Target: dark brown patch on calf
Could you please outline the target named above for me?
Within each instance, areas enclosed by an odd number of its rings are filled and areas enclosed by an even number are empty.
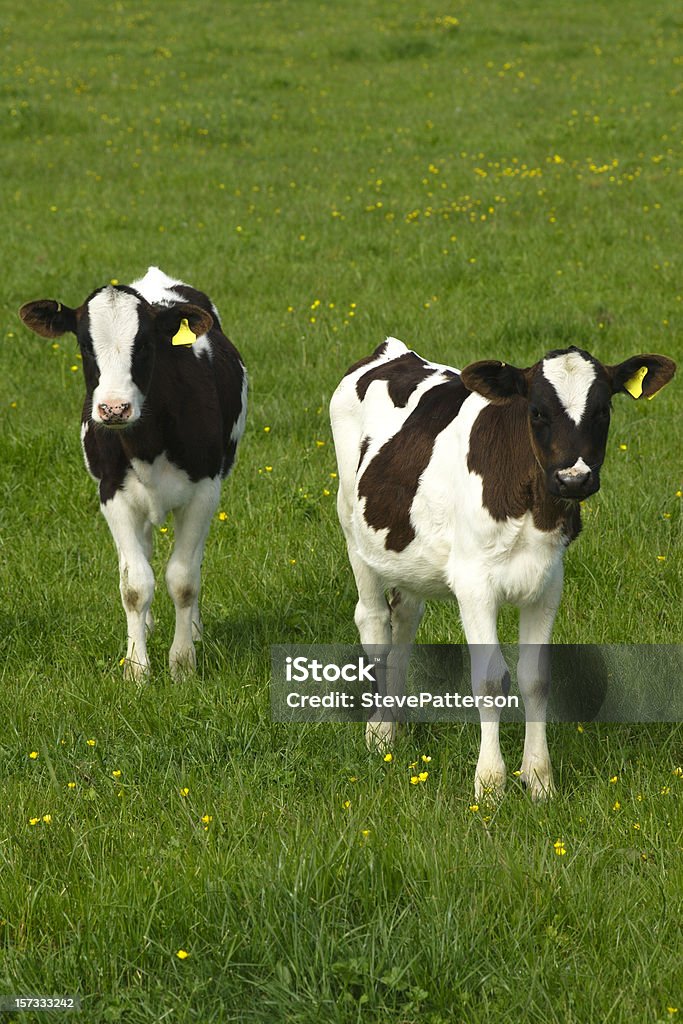
[[[421,477],[431,458],[436,438],[454,419],[469,392],[457,378],[437,385],[424,394],[399,431],[386,442],[370,462],[360,480],[358,487],[359,497],[366,499],[364,517],[369,526],[377,530],[388,529],[385,545],[386,549],[399,552],[405,549],[416,536],[410,520],[410,512]]]
[[[375,361],[385,353],[387,345],[387,340],[378,346],[371,354],[354,363],[346,372],[343,376],[347,376],[364,366],[369,364]]]
[[[197,591],[196,588],[190,585],[186,585],[179,590],[175,595],[177,606],[185,608],[192,605],[197,595]]]
[[[356,389],[359,400],[363,401],[371,383],[377,380],[387,380],[389,396],[395,406],[405,407],[412,393],[421,382],[437,371],[413,352],[409,352],[397,358],[383,363],[373,368],[359,378],[356,384]]]
[[[536,528],[543,531],[551,531],[562,525],[568,539],[573,540],[582,529],[578,502],[556,498],[548,493],[545,482],[545,474],[536,461],[530,439],[527,400],[521,397],[511,399],[502,404],[488,406],[482,410],[472,427],[467,463],[469,471],[482,477],[482,504],[496,521],[503,521],[509,518],[519,518],[531,510]]]

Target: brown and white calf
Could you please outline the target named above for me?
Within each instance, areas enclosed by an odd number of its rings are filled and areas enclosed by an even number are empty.
[[[52,339],[73,331],[81,350],[86,390],[80,431],[87,470],[99,484],[100,507],[114,538],[119,558],[121,596],[127,619],[128,637],[125,674],[140,679],[149,669],[145,631],[153,625],[150,608],[155,587],[151,564],[153,526],[162,524],[173,511],[175,524],[175,545],[166,570],[166,582],[176,610],[175,634],[170,652],[170,668],[174,677],[196,665],[194,640],[200,638],[202,628],[198,605],[202,557],[211,520],[219,501],[222,481],[231,470],[246,418],[247,378],[239,353],[223,333],[216,308],[205,294],[150,267],[144,277],[129,286],[109,285],[95,291],[76,310],[49,299],[24,304],[19,314],[26,325],[41,336]]]
[[[407,655],[423,613],[425,598],[456,598],[471,656],[473,694],[495,696],[506,694],[510,679],[497,639],[497,615],[505,602],[520,607],[518,684],[525,703],[526,729],[521,775],[535,800],[553,791],[553,778],[546,738],[546,711],[550,680],[548,646],[562,591],[564,550],[581,529],[579,501],[598,490],[609,425],[611,395],[627,390],[635,397],[650,397],[672,378],[676,365],[663,355],[637,355],[615,366],[605,365],[577,347],[552,352],[525,370],[497,361],[480,361],[459,371],[424,360],[391,337],[370,356],[351,367],[331,399],[330,411],[339,471],[338,512],[358,590],[355,618],[362,644],[383,650],[395,687],[405,678]],[[506,772],[499,745],[500,710],[481,710],[481,747],[475,777],[476,796],[504,787]],[[379,714],[367,725],[368,746],[384,747],[393,741],[396,725]]]

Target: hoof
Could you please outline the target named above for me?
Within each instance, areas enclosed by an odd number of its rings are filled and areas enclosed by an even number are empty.
[[[180,651],[175,651],[171,650],[169,661],[171,676],[174,681],[178,681],[195,672],[197,663],[195,648],[191,647]]]
[[[542,802],[552,798],[556,793],[551,765],[538,765],[534,767],[527,767],[523,765],[520,774],[520,779],[525,788],[529,793],[533,802]]]
[[[123,675],[125,681],[140,682],[144,682],[149,676],[149,663],[142,663],[127,656],[124,663]]]
[[[368,722],[366,726],[365,735],[365,740],[368,751],[384,754],[390,751],[395,741],[397,733],[397,724],[394,722]]]
[[[475,775],[475,797],[478,802],[496,802],[500,800],[504,794],[506,782],[506,770],[504,765],[494,768],[487,767],[483,768],[477,767]]]

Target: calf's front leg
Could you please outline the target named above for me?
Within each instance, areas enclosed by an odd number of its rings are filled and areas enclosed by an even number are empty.
[[[472,692],[475,698],[507,696],[509,688],[509,673],[501,652],[497,636],[497,606],[489,593],[479,587],[475,589],[470,586],[460,586],[456,592],[462,621],[470,652]],[[480,749],[475,774],[475,796],[477,800],[502,795],[506,782],[506,769],[500,748],[499,734],[501,711],[499,707],[485,707],[481,701],[478,708],[480,717],[481,735]],[[477,579],[478,569],[474,568],[466,575],[471,579]]]
[[[120,593],[127,621],[127,649],[124,671],[124,678],[139,680],[145,677],[149,670],[146,637],[147,625],[154,592],[154,578],[148,555],[149,549],[149,528],[145,514],[127,502],[123,491],[117,491],[113,497],[101,505],[102,512],[108,524],[118,552],[120,579]]]
[[[194,641],[201,638],[202,628],[199,607],[199,598],[203,553],[212,517],[217,507],[220,495],[220,478],[204,479],[198,483],[191,499],[184,507],[175,510],[175,546],[166,570],[166,580],[169,593],[175,605],[176,615],[175,632],[169,658],[171,674],[175,679],[196,668],[196,654]]]
[[[542,597],[537,603],[521,607],[519,632],[520,648],[518,667],[518,684],[524,701],[526,721],[524,751],[521,769],[521,777],[535,801],[551,797],[555,791],[552,767],[547,742],[546,731],[547,709],[550,686],[550,643],[554,621],[561,597],[563,581],[563,568],[560,562],[550,580]]]

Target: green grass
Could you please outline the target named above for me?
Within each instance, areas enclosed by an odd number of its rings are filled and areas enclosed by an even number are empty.
[[[282,726],[269,721],[269,644],[355,642],[353,583],[334,510],[335,480],[326,402],[344,369],[392,332],[430,358],[458,365],[489,356],[527,365],[557,344],[581,343],[609,363],[643,350],[682,356],[679,5],[593,2],[540,6],[528,0],[416,8],[377,0],[336,4],[297,0],[232,4],[53,2],[46,11],[28,4],[2,12],[0,167],[6,206],[0,305],[0,569],[2,576],[0,791],[0,993],[81,994],[83,1021],[350,1024],[663,1022],[683,1013],[680,926],[683,897],[682,726],[553,726],[550,737],[560,795],[549,806],[533,807],[513,781],[498,809],[470,809],[478,733],[468,726],[416,726],[400,739],[391,764],[368,757],[359,726]],[[83,384],[73,339],[52,347],[21,328],[15,310],[26,300],[51,296],[74,305],[106,280],[131,281],[152,262],[210,292],[251,371],[249,428],[206,551],[203,603],[206,631],[197,678],[174,686],[164,666],[172,631],[171,603],[160,586],[149,685],[124,684],[118,662],[126,647],[113,547],[80,456],[77,430]],[[567,555],[565,593],[554,635],[562,643],[681,643],[681,391],[676,381],[651,403],[616,402],[602,491],[586,505],[584,533]],[[430,607],[418,636],[424,643],[463,639],[454,607]],[[523,733],[512,725],[502,738],[509,769],[518,768]],[[409,764],[431,755],[427,783],[411,787]],[[158,577],[172,541],[172,525],[156,544]],[[503,615],[502,638],[514,640],[515,616]]]

